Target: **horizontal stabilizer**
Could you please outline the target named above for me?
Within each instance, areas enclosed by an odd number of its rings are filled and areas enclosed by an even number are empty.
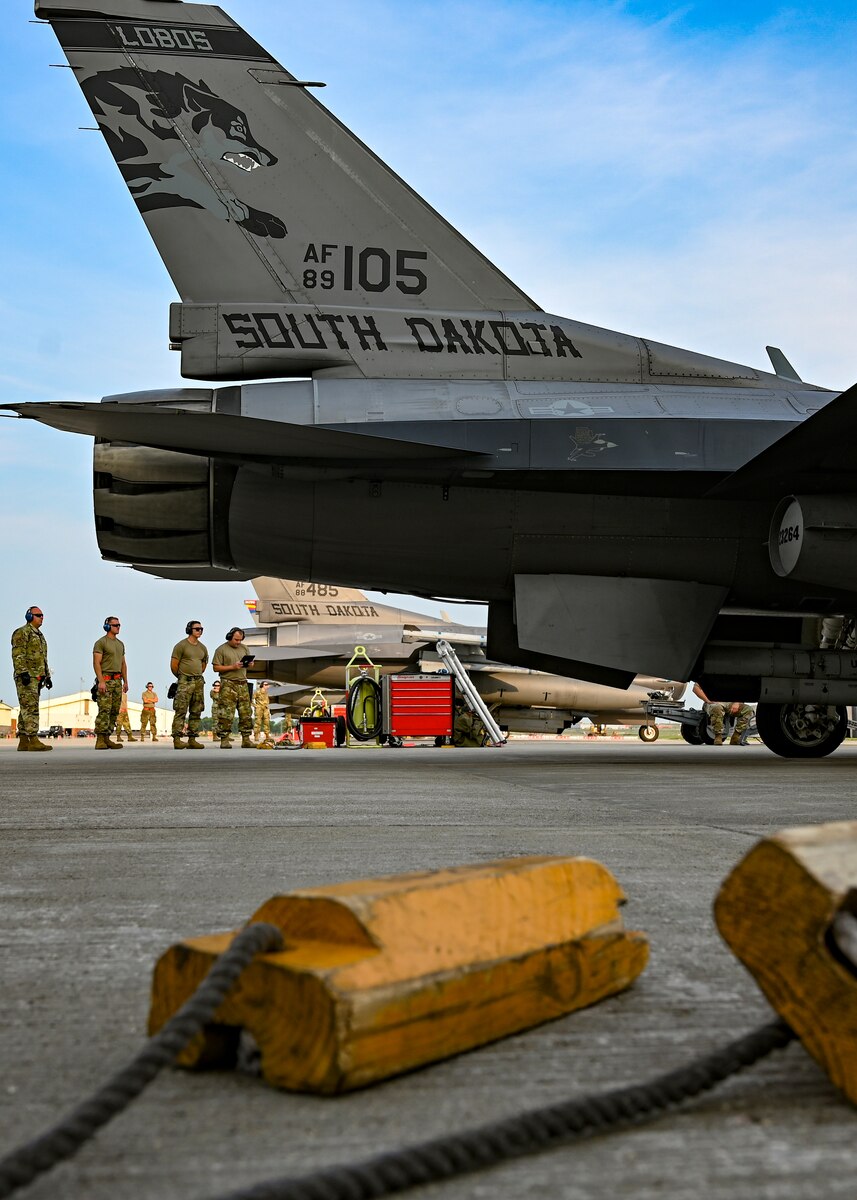
[[[857,492],[857,465],[853,449],[857,431],[857,385],[854,385],[711,489],[709,496],[729,499],[779,497],[785,493],[842,491]]]
[[[28,403],[0,406],[58,429],[104,439],[211,457],[282,463],[320,460],[325,467],[339,461],[362,463],[409,460],[429,460],[472,456],[474,452],[459,448],[403,441],[320,426],[309,426],[220,413],[191,411],[134,403],[55,403]]]
[[[209,565],[198,567],[187,565],[172,567],[165,564],[159,564],[155,566],[148,566],[140,564],[131,564],[131,569],[163,580],[183,582],[245,582],[251,577],[238,571],[226,568],[219,568]]]
[[[267,664],[279,662],[310,661],[328,658],[338,658],[346,654],[350,656],[354,647],[334,646],[323,649],[309,645],[299,646],[275,646],[269,647],[252,645],[250,648],[259,661]]]

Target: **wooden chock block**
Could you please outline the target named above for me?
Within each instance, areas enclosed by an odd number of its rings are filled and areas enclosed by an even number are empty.
[[[614,877],[599,862],[577,857],[526,857],[431,872],[345,883],[272,897],[250,919],[272,923],[284,932],[285,949],[259,957],[247,968],[217,1013],[217,1021],[187,1047],[177,1061],[186,1067],[233,1066],[242,1027],[253,1036],[261,1052],[262,1074],[271,1085],[328,1094],[356,1088],[474,1047],[581,1008],[629,987],[648,961],[648,943],[644,933],[624,931],[619,909],[625,897]],[[189,939],[170,948],[155,965],[149,1031],[154,1034],[185,1001],[235,935],[226,933]]]
[[[787,829],[758,843],[727,877],[715,901],[715,917],[719,930],[732,951],[749,970],[772,1005],[850,1100],[857,1103],[857,969],[838,945],[833,921],[841,928],[841,914],[857,915],[857,821]]]

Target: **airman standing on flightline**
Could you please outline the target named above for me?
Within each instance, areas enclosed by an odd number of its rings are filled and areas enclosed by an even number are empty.
[[[159,699],[157,694],[154,690],[153,683],[149,682],[146,686],[146,690],[141,694],[142,706],[140,736],[141,741],[145,740],[145,732],[148,726],[151,734],[151,740],[154,742],[158,741],[156,730],[156,708]]]
[[[211,733],[212,741],[219,737],[219,711],[221,684],[220,680],[216,679],[209,694],[211,701]]]
[[[258,748],[272,748],[270,717],[270,709],[268,689],[269,685],[266,680],[257,686],[253,699],[254,717],[254,735]]]
[[[711,702],[700,685],[696,683],[693,687],[693,694],[703,701],[704,709],[708,717],[714,737],[713,745],[723,745],[723,736],[724,720],[727,712],[737,718],[733,732],[729,740],[730,745],[741,745],[744,734],[749,727],[753,717],[753,709],[745,703],[739,702]]]
[[[174,713],[172,736],[175,749],[204,749],[203,744],[196,738],[200,728],[200,720],[204,705],[204,672],[209,662],[207,647],[199,640],[203,629],[202,623],[191,619],[186,626],[187,637],[173,648],[170,665],[171,671],[178,680],[173,701]],[[181,741],[186,715],[188,734],[187,744]]]
[[[18,729],[18,751],[50,751],[54,748],[42,742],[38,737],[39,721],[39,696],[42,686],[49,690],[53,687],[47,659],[47,642],[41,631],[44,615],[39,605],[31,605],[26,612],[24,625],[14,631],[11,638],[13,671],[19,706]]]
[[[128,712],[128,708],[127,693],[122,693],[116,727],[116,740],[121,742],[121,736],[124,731],[127,741],[132,742],[136,741],[133,735]]]
[[[234,627],[227,632],[225,642],[216,650],[212,662],[213,669],[218,672],[221,680],[220,699],[218,711],[218,727],[221,749],[231,749],[230,733],[236,708],[238,712],[239,729],[242,737],[241,748],[253,748],[250,697],[247,683],[246,668],[253,659],[253,655],[245,655],[243,649],[244,631],[238,627]]]
[[[117,636],[122,623],[114,615],[104,619],[103,628],[106,634],[98,639],[93,646],[93,665],[96,677],[96,694],[98,710],[94,725],[96,735],[95,750],[123,749],[121,742],[111,740],[118,716],[123,693],[127,693],[128,685],[124,643]]]

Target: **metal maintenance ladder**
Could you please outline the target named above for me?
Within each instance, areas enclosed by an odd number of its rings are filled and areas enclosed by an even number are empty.
[[[507,740],[481,696],[480,696],[450,643],[443,639],[439,639],[436,644],[436,650],[438,655],[457,682],[459,690],[473,711],[482,722],[490,739],[494,745],[503,745]]]

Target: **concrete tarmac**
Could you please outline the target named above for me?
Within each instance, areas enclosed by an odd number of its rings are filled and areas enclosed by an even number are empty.
[[[137,1052],[144,1034],[152,966],[164,948],[184,936],[233,928],[278,890],[524,854],[587,854],[614,871],[627,894],[626,925],[650,934],[651,964],[633,989],[593,1008],[364,1091],[333,1099],[276,1092],[249,1074],[168,1071],[80,1153],[21,1193],[30,1200],[204,1200],[255,1182],[351,1160],[586,1092],[644,1081],[767,1021],[772,1013],[751,979],[719,940],[710,911],[719,882],[758,837],[781,827],[854,818],[857,746],[849,742],[829,758],[812,764],[780,760],[761,746],[694,749],[681,743],[518,742],[498,750],[433,749],[175,753],[170,743],[132,745],[115,754],[95,753],[89,740],[40,755],[0,751],[0,1153],[43,1131]],[[440,1200],[623,1197],[648,1200],[799,1200],[853,1196],[857,1169],[857,1114],[797,1043],[673,1115],[633,1130],[566,1147],[412,1193]]]

